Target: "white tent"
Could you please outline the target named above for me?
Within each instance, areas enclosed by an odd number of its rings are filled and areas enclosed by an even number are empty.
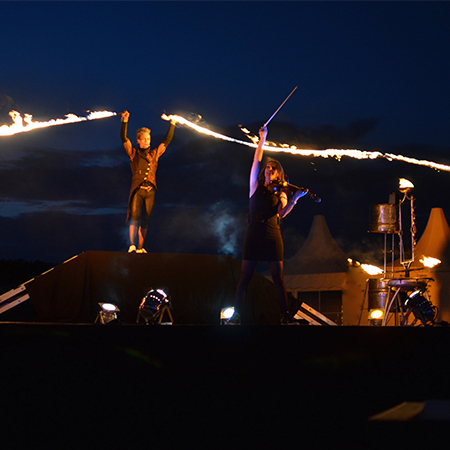
[[[315,215],[309,234],[301,249],[291,258],[285,261],[284,277],[287,289],[296,296],[303,292],[315,292],[319,293],[334,291],[342,294],[342,325],[354,325],[358,323],[367,275],[361,269],[349,266],[348,258],[333,238],[323,215]]]
[[[333,290],[340,290],[346,273],[348,268],[348,258],[335,241],[330,232],[324,216],[322,215],[315,215],[308,237],[298,252],[291,258],[286,260],[284,269],[285,281],[291,291],[310,291]]]
[[[450,228],[447,222],[444,212],[441,208],[432,208],[425,230],[420,239],[415,247],[415,263],[416,267],[420,259],[424,257],[424,256],[437,258],[443,261],[444,265],[448,265],[449,261],[448,260],[444,261],[446,254],[448,245],[450,241]]]
[[[324,216],[318,215],[314,219],[308,237],[303,245],[293,257],[285,261],[285,282],[288,290],[296,296],[300,293],[311,292],[321,293],[333,291],[342,292],[342,325],[368,324],[364,315],[360,323],[361,307],[368,278],[378,278],[374,276],[370,276],[360,268],[349,265],[347,257],[332,236],[329,229]],[[415,259],[411,266],[410,277],[429,278],[428,289],[431,302],[440,309],[437,321],[450,321],[450,227],[441,208],[432,208],[425,230],[415,246]],[[436,258],[443,262],[433,268],[425,268],[420,261],[424,256]],[[395,266],[396,272],[404,269],[397,260]],[[367,298],[365,306],[367,314]],[[406,276],[402,273],[400,277]]]

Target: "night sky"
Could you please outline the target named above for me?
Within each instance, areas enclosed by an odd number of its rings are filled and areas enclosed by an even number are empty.
[[[163,113],[192,118],[202,116],[201,126],[245,141],[240,124],[255,134],[296,85],[296,91],[269,125],[268,140],[313,149],[346,148],[397,154],[450,165],[450,85],[450,2],[236,2],[127,2],[0,2],[1,69],[0,74],[0,125],[11,125],[10,110],[32,115],[37,122],[64,117],[68,112],[85,117],[88,111],[130,111],[129,136],[135,144],[134,130],[146,126],[152,129],[152,148],[161,142],[169,123],[160,118]],[[111,118],[52,127],[0,138],[0,259],[39,260],[57,264],[86,251],[127,251],[129,243],[126,211],[131,175],[128,159],[120,139],[120,115]],[[231,254],[240,258],[248,206],[248,177],[253,155],[251,147],[214,139],[178,125],[172,143],[160,161],[157,177],[158,191],[145,246],[148,252]],[[413,181],[418,239],[423,231],[432,207],[441,207],[450,221],[450,172],[384,159],[369,160],[316,158],[265,152],[281,161],[292,184],[306,187],[323,199],[319,205],[306,196],[283,222],[286,259],[297,252],[308,235],[315,214],[324,215],[333,236],[349,257],[376,264],[382,256],[382,235],[368,232],[370,204],[387,203],[392,192],[397,192],[400,176]]]

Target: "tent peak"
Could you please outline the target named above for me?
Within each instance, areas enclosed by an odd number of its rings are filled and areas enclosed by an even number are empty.
[[[346,272],[348,267],[347,257],[332,236],[327,224],[325,217],[322,215],[314,215],[313,222],[309,234],[303,245],[293,257],[286,261],[285,268],[285,274],[314,273],[327,273]]]

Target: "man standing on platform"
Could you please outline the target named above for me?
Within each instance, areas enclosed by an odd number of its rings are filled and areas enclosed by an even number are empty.
[[[139,148],[135,148],[127,136],[127,127],[130,114],[127,110],[121,114],[122,117],[121,138],[126,152],[130,159],[130,163],[132,174],[132,181],[129,198],[128,205],[127,221],[130,220],[129,230],[130,246],[127,252],[147,253],[144,247],[144,242],[146,237],[149,219],[154,205],[155,193],[157,187],[156,180],[156,172],[158,165],[159,159],[170,143],[173,137],[175,126],[175,122],[171,121],[168,130],[164,139],[159,146],[150,151],[151,130],[147,128],[141,128],[136,131],[136,135]]]

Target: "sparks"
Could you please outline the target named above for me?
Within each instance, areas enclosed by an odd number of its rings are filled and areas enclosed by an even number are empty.
[[[164,114],[161,117],[161,118],[168,121],[172,120],[183,125],[185,125],[195,130],[200,133],[204,134],[220,139],[245,145],[256,148],[257,144],[251,143],[244,141],[239,140],[223,135],[200,126],[180,116],[176,115],[170,115],[168,116]],[[201,116],[198,117],[201,119]]]
[[[389,161],[395,160],[423,166],[442,171],[450,171],[450,166],[429,161],[416,159],[399,155],[374,151],[366,151],[355,149],[328,149],[322,150],[300,149],[295,146],[287,144],[277,144],[272,142],[266,141],[266,145],[262,149],[269,151],[290,153],[295,155],[328,158],[336,158],[339,162],[343,156],[358,159],[372,159],[383,158]],[[259,140],[258,136],[252,136],[246,128],[241,127],[241,129],[246,135],[251,142],[244,141],[236,139],[223,135],[200,126],[178,115],[164,115],[160,116],[165,120],[172,120],[176,122],[189,127],[201,133],[220,139],[256,148]]]
[[[19,112],[13,110],[8,114],[12,117],[13,125],[4,125],[0,126],[0,136],[9,136],[20,133],[42,128],[53,126],[79,122],[115,116],[118,113],[107,111],[98,111],[90,112],[87,116],[82,117],[72,114],[67,114],[64,119],[53,119],[44,122],[34,121],[32,115],[25,113],[23,119]]]

